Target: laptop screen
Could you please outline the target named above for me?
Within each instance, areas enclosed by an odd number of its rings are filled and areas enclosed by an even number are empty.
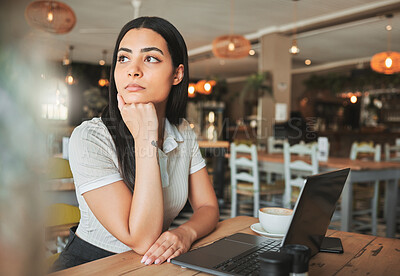
[[[319,252],[320,246],[324,237],[336,207],[336,203],[340,196],[350,169],[345,169],[337,171],[311,176],[307,178],[307,182],[298,198],[295,208],[293,218],[282,245],[291,244],[302,244],[308,246],[311,250],[312,256]]]

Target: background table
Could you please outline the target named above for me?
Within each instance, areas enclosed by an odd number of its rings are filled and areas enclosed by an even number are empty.
[[[338,231],[328,230],[327,236],[338,237],[342,239],[344,250],[344,254],[319,253],[310,260],[309,269],[309,275],[394,275],[400,271],[400,240]],[[205,273],[200,273],[196,271],[168,263],[146,266],[140,263],[141,256],[131,251],[129,251],[75,267],[66,270],[51,274],[52,276],[61,275],[156,275],[208,275]],[[220,222],[214,232],[193,244],[193,248],[197,248],[203,246],[226,236],[239,232],[257,235],[249,229],[251,224],[258,222],[258,219],[251,217],[237,217]]]
[[[396,228],[396,211],[398,187],[398,182],[400,178],[400,162],[389,162],[383,161],[379,162],[358,160],[350,160],[349,158],[329,157],[328,162],[319,162],[319,170],[323,172],[344,168],[350,168],[351,170],[342,193],[341,210],[341,231],[349,231],[352,217],[352,189],[353,183],[362,182],[386,181],[386,196],[385,200],[389,207],[387,208],[386,233],[387,237],[394,237]],[[260,170],[270,173],[275,173],[284,175],[284,161],[283,154],[270,154],[260,151],[258,155]]]

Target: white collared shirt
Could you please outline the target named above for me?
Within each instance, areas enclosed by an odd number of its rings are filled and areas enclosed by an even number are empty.
[[[84,122],[73,131],[69,144],[69,160],[74,179],[77,197],[81,214],[81,219],[76,233],[82,239],[108,251],[118,253],[127,251],[131,249],[111,235],[100,223],[92,213],[82,195],[86,192],[122,180],[119,170],[118,160],[114,142],[107,128],[99,117]],[[166,118],[164,136],[163,149],[158,149],[160,169],[163,190],[164,210],[164,216],[163,231],[167,230],[174,219],[179,213],[187,202],[189,187],[189,175],[205,167],[205,161],[201,155],[195,134],[185,119],[178,127],[171,125]]]

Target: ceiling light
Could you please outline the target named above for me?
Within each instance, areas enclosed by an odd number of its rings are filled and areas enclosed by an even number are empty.
[[[389,51],[385,51],[387,52],[382,52],[375,54],[372,58],[370,62],[371,68],[372,69],[377,72],[387,74],[392,74],[400,72],[400,54],[399,52]]]
[[[306,59],[305,62],[305,63],[307,66],[311,64],[311,60],[310,59]]]
[[[109,81],[107,76],[105,68],[103,67],[101,71],[101,77],[98,82],[99,86],[104,87],[109,85]],[[103,56],[101,60],[99,62],[100,65],[103,66],[105,65],[106,56],[107,52],[107,50],[103,50],[102,55],[103,53]]]
[[[218,58],[231,59],[239,59],[248,56],[251,46],[250,41],[243,36],[234,34],[233,29],[234,24],[233,23],[233,0],[231,0],[230,30],[230,34],[221,36],[215,38],[212,44],[212,51],[214,55]]]
[[[299,0],[293,0],[294,4],[293,5],[293,32],[293,36],[292,45],[289,50],[289,53],[293,55],[297,55],[300,51],[300,49],[298,48],[296,36],[297,30],[297,3],[295,3]]]
[[[385,27],[388,33],[387,37],[387,51],[378,53],[374,55],[371,59],[370,63],[371,69],[379,73],[388,74],[392,74],[400,72],[400,52],[390,51],[391,33],[392,27],[390,23]],[[391,14],[385,16],[390,20],[392,16]]]
[[[255,56],[255,50],[251,49],[250,51],[249,49],[249,55],[253,56],[254,54]]]
[[[55,1],[35,1],[30,3],[25,10],[25,18],[29,25],[47,32],[59,34],[67,33],[72,30],[76,23],[76,17],[74,11],[66,4],[61,2]]]
[[[195,84],[193,83],[189,83],[188,90],[188,97],[190,98],[194,98],[195,96],[195,91],[196,93],[195,88]]]
[[[99,65],[104,66],[106,62],[106,58],[107,50],[103,50],[102,53],[103,54],[102,59],[99,60]]]
[[[289,49],[289,53],[293,55],[297,55],[300,51],[300,50],[297,45],[297,40],[295,39],[293,39],[291,48]]]
[[[68,59],[68,71],[67,75],[65,79],[65,81],[68,85],[72,85],[76,83],[76,81],[73,76],[72,73],[72,52],[74,48],[75,47],[71,45],[69,46]],[[64,65],[64,61],[63,59],[63,63]]]
[[[54,16],[52,10],[50,10],[47,15],[47,20],[50,22],[52,22],[54,18]]]
[[[71,44],[69,47],[69,48],[63,58],[63,65],[65,66],[70,64],[71,63],[72,53],[72,52],[74,48]]]
[[[73,85],[75,83],[75,79],[73,77],[71,72],[69,72],[66,77],[65,80],[65,82],[69,85]]]

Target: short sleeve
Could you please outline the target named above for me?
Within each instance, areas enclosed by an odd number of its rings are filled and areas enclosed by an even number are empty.
[[[191,145],[192,143],[191,156],[190,169],[189,174],[192,174],[198,171],[206,166],[206,164],[204,158],[203,158],[198,144],[196,135],[193,130],[189,127],[190,129],[188,132]]]
[[[69,146],[69,157],[70,165],[76,187],[80,195],[86,192],[113,183],[122,179],[117,166],[117,159],[114,144],[108,130],[101,121],[95,123],[91,121],[84,122],[74,130],[71,136]]]

